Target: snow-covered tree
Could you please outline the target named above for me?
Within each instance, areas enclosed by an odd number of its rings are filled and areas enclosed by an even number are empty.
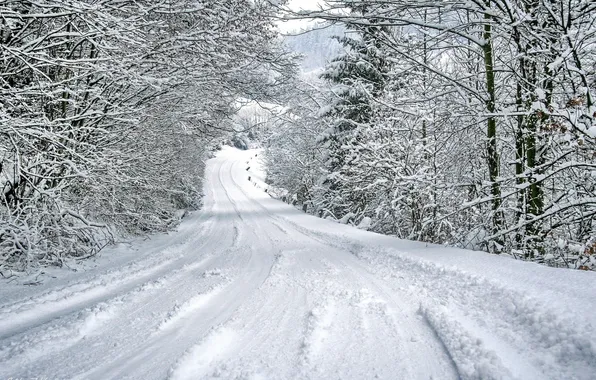
[[[96,2],[77,0],[9,0],[0,3],[0,102],[0,266],[22,269],[36,262],[61,265],[65,258],[91,256],[121,233],[139,234],[165,230],[177,224],[177,209],[197,207],[200,200],[203,154],[213,138],[230,128],[230,120],[237,108],[237,98],[267,100],[276,95],[276,88],[292,77],[295,65],[290,55],[281,48],[272,17],[274,10],[266,1],[228,0],[215,3],[203,0],[179,0]]]
[[[594,199],[595,132],[594,81],[596,34],[596,6],[590,1],[490,1],[462,3],[457,1],[425,2],[406,0],[345,0],[327,2],[325,9],[299,14],[346,25],[348,30],[383,30],[366,38],[355,38],[353,45],[374,47],[373,52],[380,52],[390,71],[383,75],[382,91],[375,93],[373,84],[357,72],[341,71],[341,57],[333,63],[338,67],[326,77],[344,86],[344,94],[353,95],[358,101],[346,102],[347,96],[336,96],[336,108],[331,107],[328,117],[335,111],[335,124],[331,124],[324,137],[341,139],[331,150],[329,170],[326,176],[328,192],[323,189],[322,206],[337,205],[331,212],[339,218],[348,214],[357,222],[359,218],[370,217],[377,231],[417,239],[483,249],[556,265],[587,268],[594,265],[593,245],[596,232],[593,221],[596,210]],[[341,72],[356,78],[353,83],[341,83]],[[368,67],[366,58],[356,58],[362,67]],[[356,119],[346,111],[351,111],[361,119]]]
[[[369,123],[374,116],[373,99],[381,95],[385,86],[388,64],[384,53],[380,46],[381,35],[387,32],[386,28],[379,26],[370,26],[354,25],[347,23],[345,36],[335,38],[343,45],[344,52],[328,64],[321,77],[332,84],[333,97],[326,112],[322,115],[329,126],[318,138],[326,155],[325,169],[327,173],[318,192],[316,208],[337,218],[364,208],[367,202],[367,197],[355,197],[356,193],[351,191],[353,150],[358,141],[359,135],[358,130]],[[350,6],[350,12],[366,18],[367,10],[365,6]]]

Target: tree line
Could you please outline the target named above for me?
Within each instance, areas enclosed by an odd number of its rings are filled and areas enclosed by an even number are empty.
[[[181,210],[199,207],[205,154],[224,131],[231,130],[231,118],[238,106],[238,99],[270,99],[291,75],[295,67],[291,57],[280,45],[272,16],[275,11],[266,1],[236,0],[211,1],[200,0],[2,0],[0,7],[0,269],[23,270],[38,265],[63,265],[67,259],[90,257],[118,237],[164,231],[176,225]]]
[[[284,9],[289,18],[314,17],[345,26],[346,34],[337,37],[345,51],[330,62],[321,76],[326,84],[304,84],[297,89],[285,115],[281,116],[266,143],[269,159],[269,182],[288,191],[296,202],[305,203],[314,214],[409,239],[489,251],[557,266],[585,269],[596,267],[596,31],[596,2],[584,0],[444,0],[339,0],[325,2],[318,11],[298,12]]]

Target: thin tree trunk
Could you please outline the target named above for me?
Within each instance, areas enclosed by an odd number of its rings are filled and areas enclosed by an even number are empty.
[[[501,229],[504,222],[501,207],[502,200],[500,186],[498,182],[499,170],[499,159],[497,147],[497,127],[496,118],[494,114],[496,110],[496,93],[494,63],[492,41],[492,25],[491,27],[492,16],[485,12],[484,17],[485,22],[483,35],[484,43],[483,48],[486,77],[486,86],[488,95],[488,99],[486,105],[489,116],[487,122],[487,140],[488,171],[491,184],[492,207],[493,217],[493,234]],[[491,3],[487,3],[488,8]]]
[[[516,159],[515,164],[516,184],[518,187],[517,201],[516,222],[519,222],[525,218],[526,208],[526,195],[527,191],[523,186],[525,179],[523,176],[525,168],[525,158],[524,116],[520,114],[517,118],[517,128],[515,138]],[[517,111],[521,113],[523,109],[522,87],[518,82],[516,92],[516,99]],[[523,240],[525,235],[524,231],[516,231],[516,242],[517,248],[523,248]]]

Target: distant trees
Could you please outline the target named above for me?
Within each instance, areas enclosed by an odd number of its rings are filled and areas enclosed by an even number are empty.
[[[593,253],[596,236],[595,170],[596,166],[596,108],[594,102],[596,58],[596,5],[589,1],[456,1],[424,2],[405,0],[344,0],[329,2],[327,9],[301,14],[344,24],[351,32],[345,53],[329,66],[324,76],[334,88],[340,82],[353,84],[348,93],[360,99],[352,114],[338,112],[343,100],[333,101],[327,116],[319,121],[330,126],[318,139],[326,157],[342,157],[341,162],[329,160],[322,163],[325,179],[334,179],[335,198],[331,200],[324,182],[318,181],[309,192],[318,195],[311,201],[321,210],[331,210],[337,220],[349,215],[355,225],[364,218],[372,218],[372,229],[406,238],[478,248],[555,265],[587,268],[596,265]],[[384,61],[383,85],[377,92],[359,71],[340,70],[338,63],[347,57],[354,57],[355,68],[373,67],[362,51],[373,52]],[[334,128],[345,123],[351,126],[341,142],[334,145],[325,142],[336,133]]]
[[[321,121],[321,113],[328,100],[327,95],[316,83],[298,82],[288,90],[288,97],[284,103],[286,107],[277,111],[271,118],[263,141],[265,148],[265,158],[267,162],[267,181],[271,185],[270,194],[276,195],[275,190],[282,190],[281,196],[289,195],[291,200],[310,206],[314,197],[313,190],[317,189],[317,182],[322,178],[323,150],[316,138],[327,128]]]
[[[66,258],[92,256],[118,233],[140,234],[165,230],[177,222],[176,209],[197,207],[200,199],[203,154],[212,138],[228,128],[238,97],[267,99],[275,95],[274,89],[292,76],[294,65],[288,54],[280,48],[270,16],[273,11],[265,1],[227,0],[215,3],[198,0],[175,0],[106,2],[39,0],[8,0],[0,4],[0,266],[21,270],[36,263],[61,265]]]
[[[322,67],[331,59],[337,56],[341,52],[341,47],[338,41],[332,38],[335,36],[342,35],[345,29],[340,25],[329,25],[323,24],[318,27],[315,25],[310,29],[293,32],[288,33],[283,39],[286,45],[293,51],[303,55],[300,64],[301,68],[304,73],[311,73],[314,75],[318,74]]]

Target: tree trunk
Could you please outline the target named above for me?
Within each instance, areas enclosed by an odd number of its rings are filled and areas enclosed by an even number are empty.
[[[488,171],[491,184],[492,207],[493,219],[493,233],[497,233],[503,226],[503,216],[501,208],[502,199],[500,186],[498,182],[499,170],[499,158],[497,148],[497,129],[496,118],[494,114],[496,110],[496,95],[495,80],[494,63],[492,41],[492,17],[485,12],[484,17],[485,22],[483,36],[484,43],[483,48],[486,77],[486,87],[488,95],[488,99],[486,105],[489,116],[487,122],[487,140]],[[490,6],[489,2],[486,6]]]

